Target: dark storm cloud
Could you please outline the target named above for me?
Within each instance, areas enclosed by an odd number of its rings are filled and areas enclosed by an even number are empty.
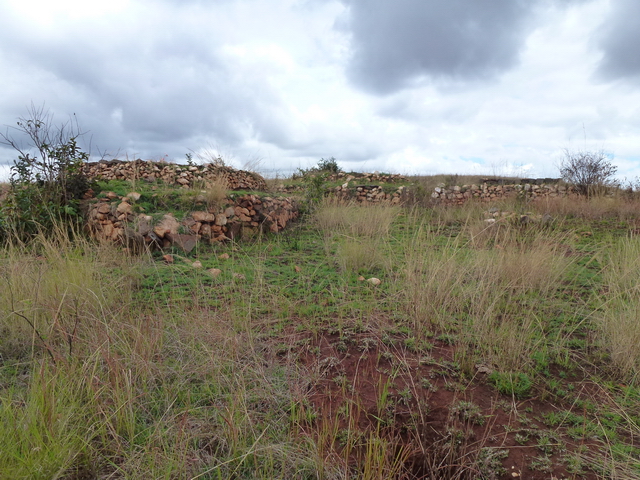
[[[94,25],[89,31],[80,26],[62,36],[31,34],[14,25],[0,20],[0,44],[13,46],[9,54],[16,64],[25,65],[36,74],[56,80],[35,91],[28,92],[22,103],[45,104],[59,116],[77,112],[84,129],[90,130],[91,142],[102,151],[135,148],[140,155],[157,155],[165,152],[144,151],[164,144],[184,153],[189,148],[198,148],[192,143],[204,139],[232,147],[245,141],[247,132],[259,132],[262,128],[273,130],[278,127],[265,111],[281,108],[281,98],[258,75],[239,64],[237,59],[221,52],[222,41],[192,25],[167,24],[165,18],[145,20],[133,25],[122,25],[119,30]]]
[[[384,0],[342,0],[349,8],[343,26],[352,36],[352,55],[348,68],[348,76],[354,84],[373,93],[388,94],[406,87],[426,76],[436,79],[462,81],[488,79],[514,66],[527,35],[535,24],[531,21],[532,13],[536,8],[544,5],[577,3],[582,0],[398,0],[391,2]]]
[[[640,51],[637,47],[640,43],[640,2],[636,0],[616,0],[611,2],[611,10],[597,37],[599,44],[604,54],[597,73],[600,77],[608,80],[617,79],[637,79],[640,75]]]

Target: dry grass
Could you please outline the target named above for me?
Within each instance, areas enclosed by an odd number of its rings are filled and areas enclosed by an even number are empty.
[[[62,350],[71,352],[83,335],[91,335],[96,321],[105,313],[105,306],[119,306],[127,303],[135,277],[128,258],[106,244],[98,247],[80,238],[72,239],[66,230],[58,229],[57,234],[52,237],[39,236],[30,247],[7,245],[0,260],[0,276],[3,286],[0,290],[0,327],[4,333],[3,356],[22,355],[21,348],[37,349],[44,348],[52,355],[63,355]],[[106,265],[117,266],[123,274],[117,279],[112,279],[107,283],[101,273]],[[31,338],[31,343],[25,343],[23,338]]]
[[[340,234],[361,237],[379,238],[388,235],[392,223],[400,212],[400,208],[386,205],[374,205],[368,206],[350,202],[344,203],[335,199],[325,199],[315,214],[314,222],[321,231],[326,235]]]
[[[339,266],[343,272],[371,272],[375,270],[388,268],[390,260],[387,254],[387,245],[386,240],[393,222],[400,212],[400,208],[384,205],[363,206],[353,203],[345,203],[330,199],[324,201],[315,214],[314,221],[323,235],[327,252],[334,252]]]
[[[23,365],[14,376],[3,370],[3,395],[0,404],[0,478],[65,478],[115,476],[119,478],[174,478],[176,472],[188,478],[205,475],[223,478],[250,476],[261,478],[290,478],[302,472],[312,476],[317,466],[308,450],[314,445],[294,441],[287,426],[298,374],[275,361],[251,327],[252,295],[242,296],[243,307],[221,314],[208,309],[188,310],[159,302],[131,303],[131,284],[146,258],[123,257],[121,252],[64,238],[53,240],[41,238],[30,248],[7,247],[0,261],[0,269],[6,288],[0,289],[1,328],[5,339],[0,346],[3,365]],[[195,292],[205,299],[218,296],[209,289],[194,284]],[[233,305],[237,299],[229,297],[228,304]]]
[[[585,197],[565,197],[543,198],[531,203],[530,208],[542,214],[547,213],[556,217],[575,217],[589,220],[618,219],[624,220],[640,218],[640,200],[620,194],[612,197],[603,197],[605,196],[587,198]]]
[[[218,175],[215,179],[206,181],[205,195],[206,203],[210,209],[222,206],[225,199],[226,199],[229,188],[227,178],[223,175]]]
[[[603,270],[603,278],[608,292],[602,299],[602,313],[599,317],[598,323],[604,346],[611,356],[613,364],[625,378],[636,379],[640,371],[640,239],[636,236],[621,241],[610,251]]]
[[[532,375],[535,355],[548,348],[569,351],[549,329],[548,316],[557,323],[573,321],[565,311],[578,305],[562,289],[572,287],[576,257],[566,255],[566,247],[578,238],[569,230],[505,221],[489,226],[483,221],[484,204],[426,211],[325,202],[315,215],[313,227],[259,241],[233,245],[223,262],[216,253],[197,253],[206,267],[219,265],[224,272],[214,280],[177,259],[175,264],[123,256],[120,252],[66,237],[41,238],[31,247],[7,246],[0,257],[0,308],[2,393],[0,403],[0,478],[410,478],[411,458],[421,459],[433,478],[478,478],[487,452],[499,453],[486,437],[462,440],[445,429],[435,442],[423,443],[420,428],[428,428],[432,409],[452,406],[435,403],[418,403],[416,363],[436,360],[455,389],[475,385],[475,363],[487,363],[500,373]],[[639,365],[640,243],[633,237],[600,258],[606,296],[580,292],[582,307],[597,309],[598,336],[620,375],[633,381]],[[359,404],[356,381],[344,383],[340,394],[351,399],[347,410],[329,416],[320,411],[318,364],[331,348],[340,359],[372,356],[369,343],[388,345],[391,358],[378,351],[376,368],[388,368],[389,379],[405,375],[416,381],[406,395],[390,382],[377,384],[372,411]],[[379,271],[384,282],[376,288],[356,281],[354,271]],[[362,430],[358,417],[392,422],[381,429]],[[330,331],[336,344],[312,343]],[[403,417],[382,417],[394,405]],[[447,350],[447,374],[437,351]],[[244,281],[232,279],[236,271],[247,275]]]
[[[485,243],[482,250],[477,250],[473,240],[466,244],[465,238],[474,238],[475,223],[463,227],[459,235],[444,245],[438,245],[436,234],[424,228],[420,229],[406,250],[404,277],[400,287],[405,307],[414,319],[416,329],[424,332],[441,331],[459,333],[470,348],[482,351],[486,361],[510,370],[520,370],[537,346],[535,333],[537,329],[535,314],[523,314],[521,302],[525,299],[536,298],[545,299],[560,286],[573,260],[564,255],[561,236],[551,237],[543,230],[521,231],[518,227],[503,225],[498,244],[492,236],[494,248],[489,249]]]

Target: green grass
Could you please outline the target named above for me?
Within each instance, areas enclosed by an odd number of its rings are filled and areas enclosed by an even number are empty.
[[[95,245],[79,236],[40,237],[29,246],[5,245],[0,255],[0,478],[410,478],[432,465],[444,465],[441,478],[472,478],[470,471],[497,476],[508,457],[488,441],[496,431],[495,406],[487,407],[472,392],[481,387],[520,411],[513,417],[538,424],[539,433],[517,431],[513,444],[536,450],[528,461],[534,472],[546,472],[561,447],[569,449],[562,468],[584,471],[590,464],[573,444],[590,441],[601,457],[598,478],[637,478],[640,423],[637,338],[639,334],[638,241],[629,232],[635,225],[629,209],[607,216],[617,204],[582,204],[583,210],[555,203],[553,225],[523,224],[507,220],[487,226],[482,205],[432,209],[342,204],[326,201],[313,214],[279,235],[261,236],[239,243],[202,247],[190,257],[166,265],[159,252],[134,258],[113,247]],[[148,188],[139,202],[145,209],[172,208],[178,214],[191,210],[195,199],[179,190],[158,192]],[[426,442],[420,435],[440,408],[450,434]],[[133,186],[115,182],[100,186],[124,196]],[[528,401],[532,411],[553,405],[543,416],[524,410]],[[376,276],[382,283],[376,286],[359,279]],[[486,376],[476,372],[480,364],[494,371]],[[214,278],[206,271],[217,267],[223,272]],[[522,206],[503,204],[504,209],[516,210]],[[448,405],[434,403],[446,396]],[[204,268],[190,265],[197,258]]]

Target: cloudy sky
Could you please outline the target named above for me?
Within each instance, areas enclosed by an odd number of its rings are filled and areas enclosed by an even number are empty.
[[[85,134],[84,145],[95,156],[185,161],[185,154],[220,154],[233,166],[254,168],[265,173],[285,175],[333,155],[344,169],[419,174],[451,173],[556,176],[563,149],[608,151],[622,178],[640,177],[640,2],[633,0],[57,0],[2,0],[0,8],[0,125],[11,126],[33,105],[47,109],[58,123],[75,114]],[[16,154],[0,147],[0,163],[9,164]]]

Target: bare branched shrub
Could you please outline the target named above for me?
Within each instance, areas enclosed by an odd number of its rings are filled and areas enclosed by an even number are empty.
[[[560,173],[563,179],[574,186],[580,194],[588,197],[604,193],[608,187],[618,186],[613,177],[617,171],[617,167],[611,163],[609,156],[603,151],[584,151],[572,152],[565,148],[564,153],[564,158],[560,166]]]

